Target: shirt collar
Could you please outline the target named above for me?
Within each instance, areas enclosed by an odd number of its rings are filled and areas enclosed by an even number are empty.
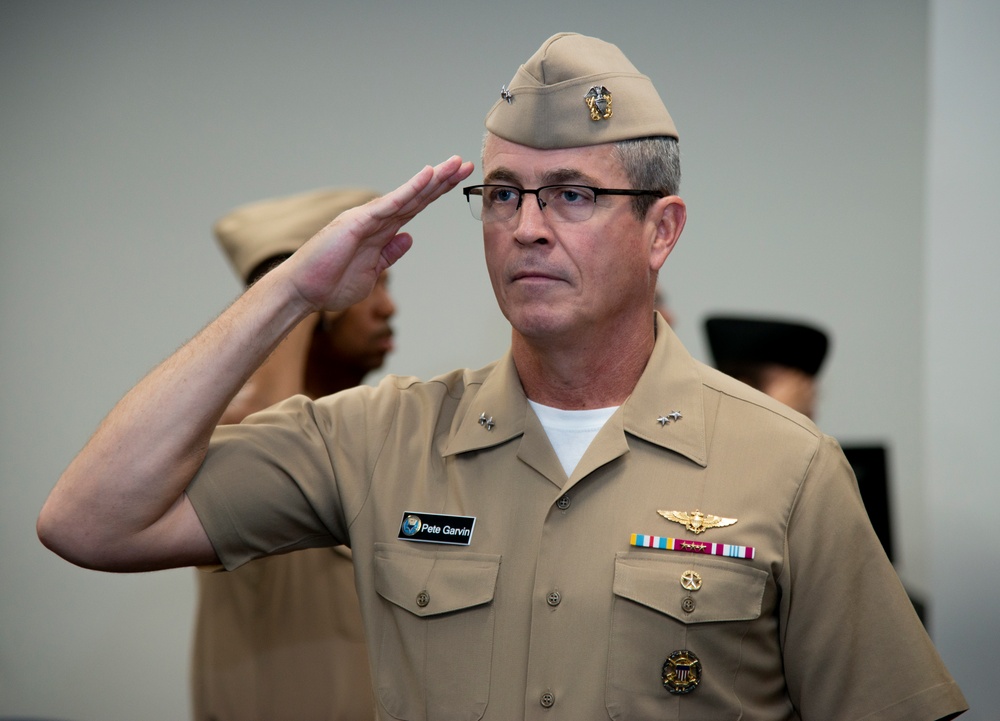
[[[680,454],[703,466],[707,465],[707,449],[703,387],[698,366],[667,323],[657,314],[657,338],[648,363],[633,391],[620,410],[623,415],[623,429],[627,433]],[[504,443],[524,433],[528,405],[509,349],[487,374],[479,390],[466,407],[459,423],[446,444],[444,456],[487,448]]]
[[[647,366],[622,410],[624,430],[630,434],[683,455],[702,466],[707,465],[707,449],[704,389],[699,366],[664,319],[657,313],[657,339]]]
[[[509,348],[504,356],[494,364],[477,392],[466,406],[461,419],[445,447],[444,455],[451,455],[498,445],[524,433],[528,404]]]

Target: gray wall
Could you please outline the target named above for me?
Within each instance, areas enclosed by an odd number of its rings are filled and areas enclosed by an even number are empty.
[[[212,221],[238,203],[325,185],[394,186],[421,167],[455,153],[478,159],[483,116],[519,64],[553,31],[576,30],[616,42],[657,84],[681,131],[690,221],[662,277],[684,341],[696,356],[706,358],[700,320],[715,310],[782,313],[820,321],[835,337],[825,376],[819,423],[842,441],[877,440],[890,445],[901,576],[932,603],[934,636],[971,700],[986,708],[1000,706],[1000,690],[985,677],[999,643],[988,587],[996,585],[997,553],[968,554],[944,543],[973,544],[993,525],[1000,502],[983,450],[998,388],[979,331],[996,326],[996,233],[986,236],[999,165],[982,119],[998,114],[997,51],[988,49],[986,33],[1000,27],[992,3],[890,0],[831,3],[732,0],[612,3],[511,1],[483,6],[440,0],[431,9],[377,2],[170,2],[4,0],[0,13],[0,383],[0,712],[92,719],[183,719],[187,713],[187,661],[193,603],[192,570],[118,577],[76,569],[45,551],[34,537],[33,520],[51,485],[108,409],[131,385],[232,300],[240,289],[209,234]],[[502,353],[509,335],[488,287],[477,226],[456,193],[441,200],[409,226],[417,245],[393,273],[399,349],[386,370],[425,376],[460,365],[478,366]],[[978,523],[954,525],[964,511]]]
[[[1000,690],[995,671],[1000,660],[1000,623],[997,613],[1000,584],[1000,551],[995,541],[1000,500],[995,417],[1000,399],[1000,375],[996,364],[1000,354],[1000,236],[995,216],[1000,185],[1000,146],[997,142],[996,119],[1000,113],[1000,48],[996,41],[1000,23],[1000,4],[986,0],[965,1],[935,0],[931,11],[929,135],[927,162],[926,225],[921,309],[925,331],[922,431],[926,494],[925,531],[930,539],[929,586],[936,600],[933,629],[938,646],[974,709],[969,718],[994,719],[1000,715]]]

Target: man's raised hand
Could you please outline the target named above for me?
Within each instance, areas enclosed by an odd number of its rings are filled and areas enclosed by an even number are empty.
[[[434,167],[427,166],[398,188],[364,205],[345,211],[318,233],[283,265],[299,295],[312,310],[341,310],[363,300],[371,291],[380,274],[405,254],[412,244],[412,236],[400,231],[402,227],[437,198],[449,191],[471,174],[474,165],[454,156]]]

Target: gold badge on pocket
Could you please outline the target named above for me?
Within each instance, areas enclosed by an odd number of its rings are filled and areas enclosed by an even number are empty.
[[[665,688],[672,694],[680,695],[690,693],[699,685],[702,673],[701,663],[695,654],[687,650],[677,650],[670,654],[663,665],[662,674],[662,681]]]

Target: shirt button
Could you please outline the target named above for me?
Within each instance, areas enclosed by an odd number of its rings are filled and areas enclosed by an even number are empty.
[[[430,599],[429,593],[425,590],[418,593],[416,597],[416,602],[417,606],[422,608],[428,606]]]
[[[547,596],[547,601],[548,605],[554,607],[559,605],[561,601],[561,594],[557,591],[551,591]]]
[[[550,692],[546,692],[541,695],[540,701],[540,705],[545,708],[550,708],[554,705],[555,701],[554,695]]]
[[[557,507],[561,510],[567,510],[570,506],[572,502],[570,496],[564,495],[556,503]]]
[[[687,597],[682,601],[681,606],[682,610],[687,613],[691,613],[695,610],[696,604],[693,598]]]

